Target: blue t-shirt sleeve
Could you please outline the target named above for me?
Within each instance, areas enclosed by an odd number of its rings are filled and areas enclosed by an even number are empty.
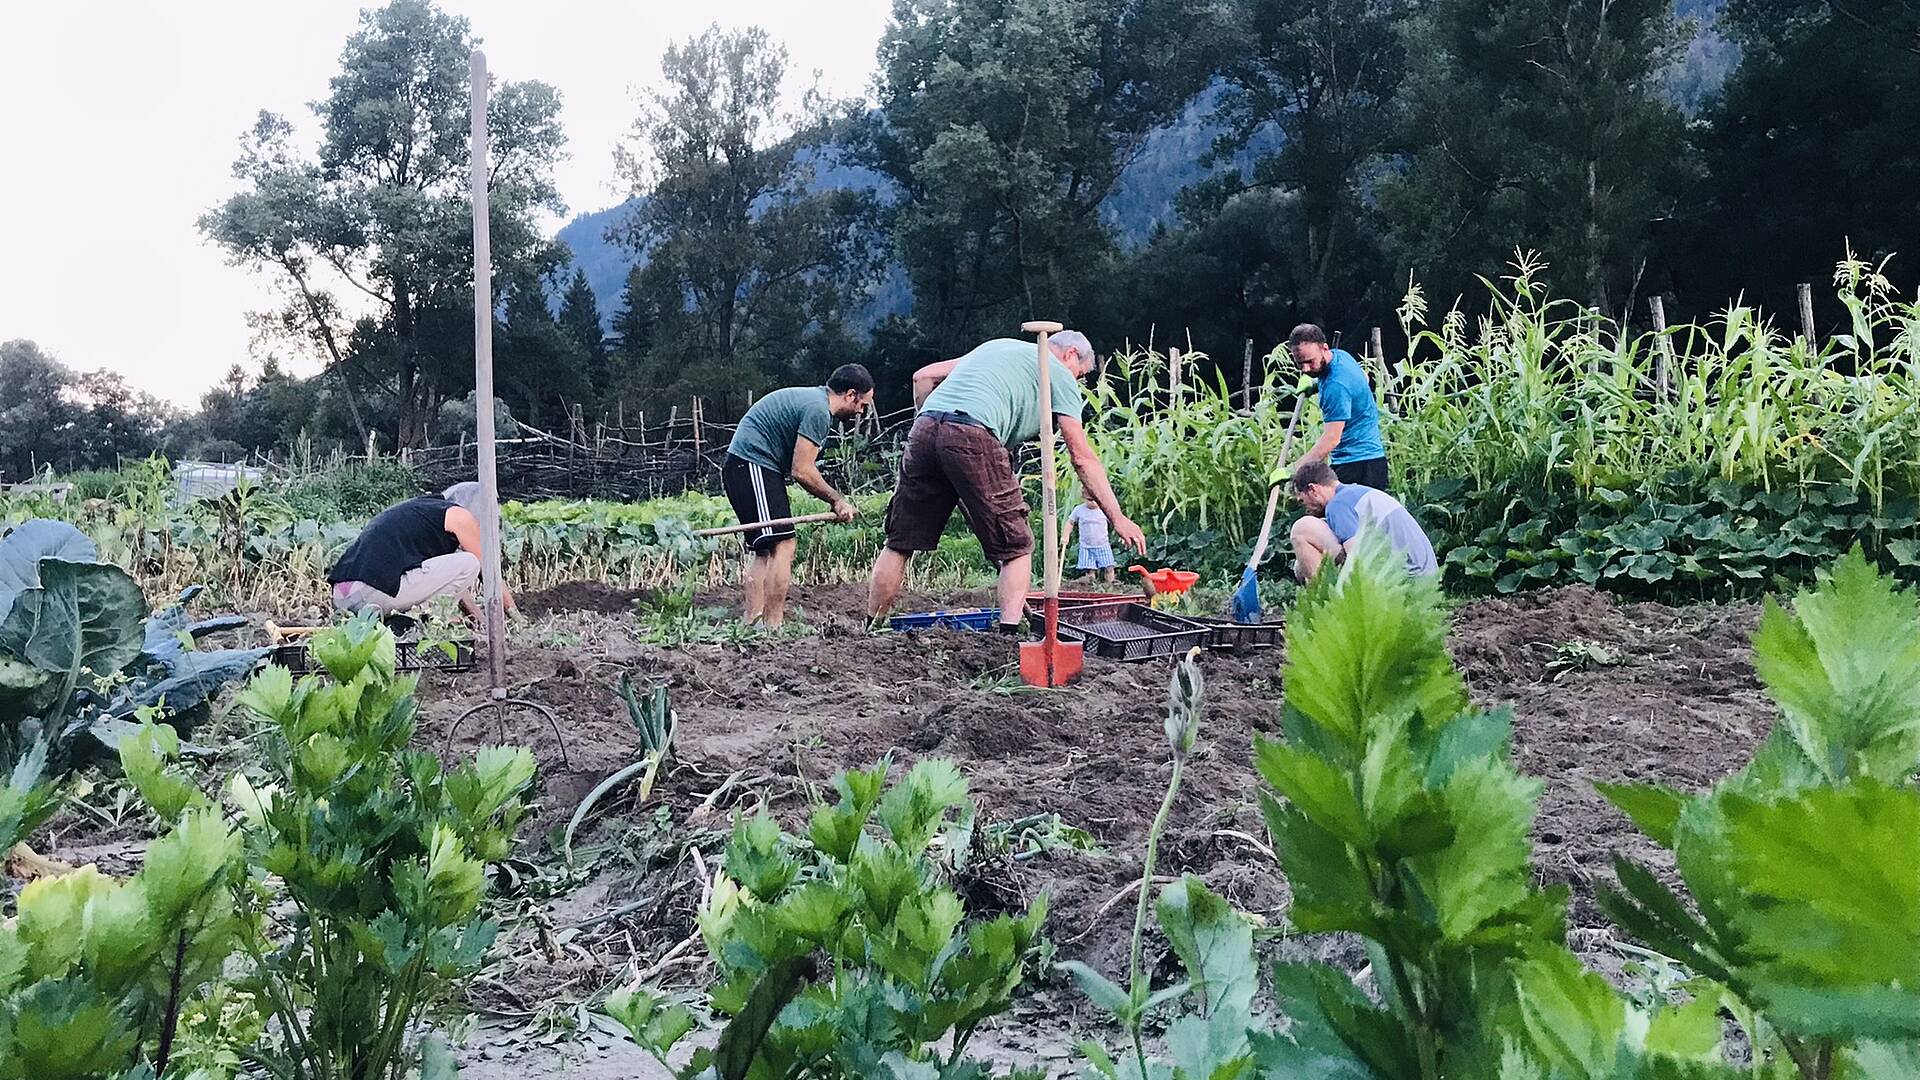
[[[1339,379],[1330,377],[1321,387],[1318,396],[1323,420],[1327,422],[1347,422],[1353,418],[1353,405],[1349,390]]]
[[[1345,490],[1345,486],[1326,507],[1325,518],[1331,530],[1342,545],[1349,541],[1358,533],[1359,519],[1357,511],[1357,499],[1339,497]]]

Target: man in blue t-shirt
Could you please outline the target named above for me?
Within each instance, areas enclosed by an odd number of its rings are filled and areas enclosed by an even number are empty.
[[[1403,505],[1386,493],[1370,487],[1341,482],[1331,466],[1315,459],[1299,465],[1291,476],[1291,489],[1310,513],[1296,521],[1291,531],[1297,578],[1308,582],[1326,561],[1341,562],[1351,553],[1362,531],[1369,529],[1383,533],[1393,548],[1403,555],[1408,574],[1422,576],[1437,573],[1437,560],[1431,542]]]
[[[1318,325],[1300,324],[1290,334],[1290,349],[1301,370],[1317,379],[1317,394],[1323,421],[1321,435],[1296,464],[1319,460],[1329,463],[1342,483],[1357,484],[1383,491],[1389,487],[1389,473],[1374,394],[1358,361],[1347,351],[1329,347],[1325,333]]]

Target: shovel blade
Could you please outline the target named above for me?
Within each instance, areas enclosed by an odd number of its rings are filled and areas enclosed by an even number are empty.
[[[1038,641],[1020,644],[1020,673],[1024,684],[1040,687],[1057,687],[1066,685],[1082,673],[1084,666],[1084,648],[1081,642]]]

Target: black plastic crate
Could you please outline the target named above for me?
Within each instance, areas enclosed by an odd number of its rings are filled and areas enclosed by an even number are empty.
[[[1203,642],[1209,631],[1205,625],[1183,617],[1154,610],[1139,601],[1121,601],[1113,603],[1079,605],[1061,614],[1060,633],[1063,639],[1083,641],[1087,652],[1097,656],[1123,661],[1136,661],[1182,654]]]
[[[475,667],[475,649],[472,641],[453,641],[454,655],[451,659],[438,643],[422,649],[420,642],[402,641],[396,643],[396,670],[406,672],[428,670],[467,671]],[[321,671],[322,667],[311,655],[306,641],[293,641],[275,647],[269,658],[270,662],[287,668],[295,675]]]
[[[1243,624],[1226,620],[1206,619],[1201,621],[1209,630],[1203,646],[1210,649],[1231,650],[1245,648],[1253,649],[1278,647],[1283,641],[1283,624],[1275,623]]]

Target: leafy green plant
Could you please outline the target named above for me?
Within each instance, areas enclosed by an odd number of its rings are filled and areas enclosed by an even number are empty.
[[[966,1048],[981,1023],[1007,1009],[1044,920],[1045,903],[1037,903],[1023,916],[969,922],[961,898],[945,882],[936,851],[956,852],[967,845],[974,812],[965,780],[950,761],[922,760],[889,790],[885,760],[870,769],[846,771],[833,779],[838,801],[815,806],[805,838],[784,833],[766,813],[736,819],[724,867],[699,915],[699,926],[720,978],[711,995],[713,1008],[728,1019],[715,1049],[697,1051],[678,1075],[691,1078],[915,1078],[927,1076],[987,1076],[987,1068],[966,1058]],[[637,987],[610,996],[605,1010],[662,1063],[695,1022],[688,1008]]]
[[[271,667],[253,679],[238,702],[265,730],[265,784],[237,775],[230,787],[246,821],[242,831],[250,858],[268,878],[238,892],[241,902],[264,917],[281,895],[291,906],[284,937],[254,954],[261,991],[277,1027],[279,1074],[301,1080],[400,1080],[421,1056],[413,1042],[419,1022],[476,970],[498,927],[479,914],[487,888],[487,866],[508,856],[534,770],[533,756],[524,748],[484,747],[473,760],[449,771],[431,754],[407,749],[414,730],[414,678],[396,677],[393,635],[372,619],[358,619],[313,635],[311,653],[326,672],[296,680],[283,668]]]
[[[145,597],[130,575],[115,565],[97,562],[95,544],[71,525],[46,519],[22,523],[0,542],[0,763],[11,769],[10,785],[0,793],[0,841],[10,848],[45,817],[50,789],[92,745],[115,746],[139,716],[159,718],[188,731],[220,690],[253,669],[265,649],[200,650],[195,647],[200,637],[244,623],[235,616],[190,622],[186,611],[197,590],[185,591],[177,604],[148,618]]]
[[[165,1075],[212,1080],[215,1074],[177,1057],[181,1025],[216,989],[223,966],[250,930],[247,917],[235,910],[230,885],[246,876],[238,842],[216,809],[202,806],[181,816],[169,832],[149,844],[141,870],[125,882],[106,877],[92,867],[29,882],[18,895],[16,917],[0,928],[0,1076],[52,1080],[114,1080]]]
[[[1097,1007],[1109,1013],[1127,1033],[1131,1052],[1116,1058],[1095,1041],[1080,1044],[1089,1075],[1107,1080],[1199,1080],[1246,1075],[1256,1064],[1250,1040],[1256,1032],[1252,1003],[1259,983],[1250,921],[1189,874],[1163,889],[1154,908],[1159,926],[1189,976],[1186,981],[1153,991],[1141,964],[1159,837],[1177,797],[1186,762],[1197,740],[1204,709],[1204,682],[1193,650],[1177,666],[1170,682],[1165,730],[1172,758],[1172,775],[1160,810],[1149,832],[1129,957],[1129,986],[1121,988],[1083,962],[1061,963]],[[1148,1056],[1143,1030],[1151,1013],[1185,1003],[1190,1009],[1172,1020],[1166,1034],[1167,1060]]]
[[[640,780],[636,801],[644,803],[649,796],[660,772],[671,760],[677,717],[670,704],[666,684],[655,684],[642,693],[636,690],[628,673],[622,673],[617,693],[625,705],[640,744],[641,757],[602,780],[580,801],[562,833],[561,847],[568,864],[573,862],[573,840],[576,832],[603,796],[638,776]]]
[[[1581,966],[1564,947],[1564,891],[1533,888],[1527,839],[1538,783],[1518,775],[1510,760],[1508,716],[1472,709],[1444,645],[1446,622],[1433,581],[1409,576],[1386,542],[1370,536],[1338,571],[1317,576],[1290,617],[1283,739],[1255,736],[1255,762],[1270,790],[1261,792],[1262,811],[1294,897],[1288,918],[1298,931],[1358,933],[1367,943],[1370,973],[1359,979],[1326,965],[1283,963],[1273,968],[1273,990],[1287,1023],[1247,1015],[1253,992],[1250,928],[1195,881],[1176,882],[1160,899],[1160,919],[1191,980],[1151,995],[1081,982],[1116,1013],[1191,1000],[1192,1008],[1168,1029],[1171,1064],[1150,1062],[1136,1044],[1134,1060],[1115,1062],[1096,1048],[1089,1051],[1095,1073],[1136,1080],[1227,1076],[1372,1078],[1531,1077],[1731,1076],[1719,1062],[1719,1022],[1710,1007],[1638,1009]]]
[[[1802,1078],[1896,1075],[1920,1068],[1920,893],[1912,869],[1920,863],[1920,795],[1911,782],[1920,764],[1920,598],[1877,573],[1856,547],[1813,591],[1801,592],[1787,609],[1769,600],[1754,640],[1755,666],[1783,717],[1747,768],[1693,798],[1654,784],[1602,784],[1599,790],[1651,838],[1669,851],[1694,903],[1691,909],[1651,871],[1623,857],[1615,859],[1619,888],[1602,893],[1602,905],[1633,937],[1715,983],[1761,1059],[1788,1060]]]
[[[370,518],[388,507],[418,495],[427,489],[424,479],[416,470],[395,458],[379,458],[372,461],[337,460],[322,471],[288,486],[281,496],[295,516],[322,520],[361,519]]]
[[[1148,833],[1136,908],[1136,919],[1129,955],[1129,987],[1121,988],[1084,963],[1072,960],[1058,966],[1073,977],[1094,1003],[1112,1014],[1131,1039],[1133,1072],[1125,1075],[1148,1076],[1149,1066],[1144,1047],[1143,1026],[1149,1011],[1185,993],[1185,984],[1153,994],[1143,972],[1141,961],[1159,841],[1178,795],[1186,763],[1196,741],[1204,703],[1204,680],[1197,666],[1195,648],[1177,666],[1170,684],[1165,729],[1173,764],[1168,788]],[[1092,1056],[1102,1076],[1120,1076],[1113,1062],[1094,1044],[1082,1047]]]

